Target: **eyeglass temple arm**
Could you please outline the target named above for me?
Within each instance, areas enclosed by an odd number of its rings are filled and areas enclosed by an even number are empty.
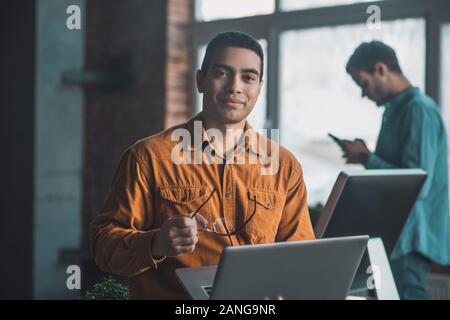
[[[190,218],[195,218],[196,215],[201,209],[209,200],[212,196],[216,190],[214,186],[213,190],[208,197],[200,206],[193,214]]]

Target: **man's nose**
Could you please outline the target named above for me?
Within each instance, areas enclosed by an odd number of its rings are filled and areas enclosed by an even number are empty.
[[[230,92],[235,94],[236,93],[242,93],[242,83],[239,77],[235,76],[237,77],[232,77],[230,80],[229,86],[229,90]]]

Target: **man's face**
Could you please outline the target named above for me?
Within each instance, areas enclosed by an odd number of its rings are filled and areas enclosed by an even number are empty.
[[[261,59],[254,51],[245,48],[227,47],[215,49],[206,74],[205,76],[201,71],[197,71],[197,86],[200,93],[203,93],[203,112],[206,117],[212,117],[215,121],[225,124],[234,124],[245,120],[252,110],[256,102],[262,86],[262,81],[260,81]]]
[[[350,74],[357,85],[361,88],[362,92],[362,97],[366,97],[375,102],[379,106],[383,105],[386,101],[388,97],[386,90],[385,77],[377,71],[372,74],[360,69],[351,70]]]

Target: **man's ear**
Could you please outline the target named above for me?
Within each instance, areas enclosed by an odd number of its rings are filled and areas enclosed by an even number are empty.
[[[197,70],[196,75],[196,81],[197,89],[199,93],[203,93],[204,87],[204,80],[205,76],[204,75],[201,71],[202,70]]]
[[[380,75],[381,77],[385,77],[388,73],[389,69],[388,69],[387,65],[381,62],[376,62],[374,66],[374,73]]]

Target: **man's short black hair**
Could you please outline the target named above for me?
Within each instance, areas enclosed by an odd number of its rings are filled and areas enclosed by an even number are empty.
[[[402,72],[394,49],[380,41],[372,41],[370,42],[365,42],[361,44],[357,47],[352,55],[349,59],[347,63],[346,68],[347,73],[350,73],[350,71],[359,69],[367,72],[373,74],[375,70],[374,69],[375,64],[379,62],[385,63],[390,70],[401,74]]]
[[[209,65],[215,50],[218,48],[227,47],[232,47],[243,48],[248,49],[253,51],[260,57],[261,61],[260,79],[261,81],[263,76],[264,62],[264,54],[261,46],[256,39],[249,35],[245,33],[236,31],[229,31],[225,32],[221,32],[211,39],[207,46],[205,55],[202,64],[201,68],[201,72],[206,76],[209,66]]]

